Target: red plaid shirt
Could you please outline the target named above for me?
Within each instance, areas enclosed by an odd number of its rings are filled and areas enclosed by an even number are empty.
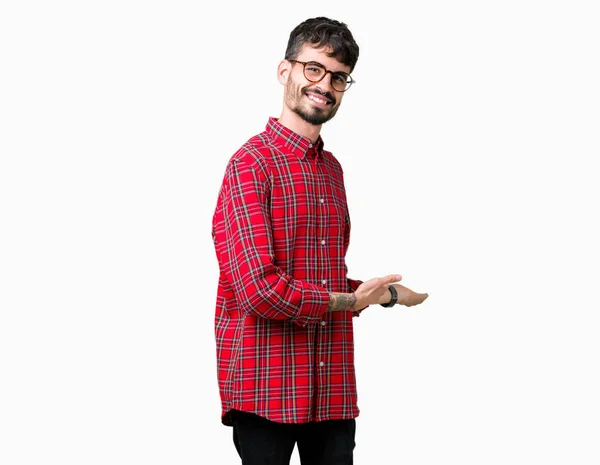
[[[351,419],[358,416],[353,347],[353,314],[344,311],[328,312],[329,292],[353,292],[362,281],[348,279],[345,257],[350,237],[350,224],[341,165],[332,154],[324,150],[321,137],[315,144],[283,126],[270,117],[265,131],[252,138],[238,150],[228,162],[212,223],[212,234],[220,272],[216,305],[215,326],[219,388],[222,402],[222,422],[230,426],[229,411],[235,409],[253,413],[273,421],[285,423],[300,423],[333,419]]]

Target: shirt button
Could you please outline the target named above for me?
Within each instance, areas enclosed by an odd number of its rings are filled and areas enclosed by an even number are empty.
[[[308,148],[310,148],[314,147],[313,146],[312,142],[311,144],[310,142],[308,146],[310,147]]]
[[[320,367],[323,367],[324,366],[324,362],[321,361],[319,364]]]
[[[326,322],[325,321],[321,321],[321,326],[325,326],[326,324]]]
[[[324,203],[324,199],[322,197],[320,200],[321,205],[322,204]]]
[[[326,241],[324,240],[322,240],[321,243],[323,245],[325,245]]]
[[[328,280],[323,279],[325,280],[322,280],[322,284],[325,285],[326,285],[327,281]]]

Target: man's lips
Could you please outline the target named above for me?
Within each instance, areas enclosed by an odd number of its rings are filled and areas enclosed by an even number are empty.
[[[318,106],[325,107],[332,104],[332,100],[322,95],[311,92],[306,92],[306,95],[308,99]]]

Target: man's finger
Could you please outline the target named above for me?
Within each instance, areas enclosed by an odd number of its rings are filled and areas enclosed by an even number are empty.
[[[423,302],[428,298],[428,294],[426,293],[419,293],[421,294],[417,294],[418,298],[418,303],[422,303]]]
[[[402,276],[399,274],[390,274],[383,278],[385,284],[389,284],[402,280]]]

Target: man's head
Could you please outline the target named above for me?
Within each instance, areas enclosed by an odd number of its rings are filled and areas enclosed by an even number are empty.
[[[295,27],[290,35],[284,61],[280,63],[278,74],[280,82],[285,85],[284,103],[286,107],[305,121],[313,125],[320,125],[329,120],[335,115],[340,104],[345,90],[353,82],[349,74],[354,68],[358,59],[359,48],[345,23],[322,17],[307,20]]]
[[[285,55],[285,59],[297,59],[304,45],[309,45],[315,48],[320,48],[327,47],[330,51],[329,56],[335,58],[341,63],[349,67],[349,73],[353,71],[359,56],[359,48],[346,24],[341,22],[323,17],[317,17],[305,21],[294,28],[290,35]]]

